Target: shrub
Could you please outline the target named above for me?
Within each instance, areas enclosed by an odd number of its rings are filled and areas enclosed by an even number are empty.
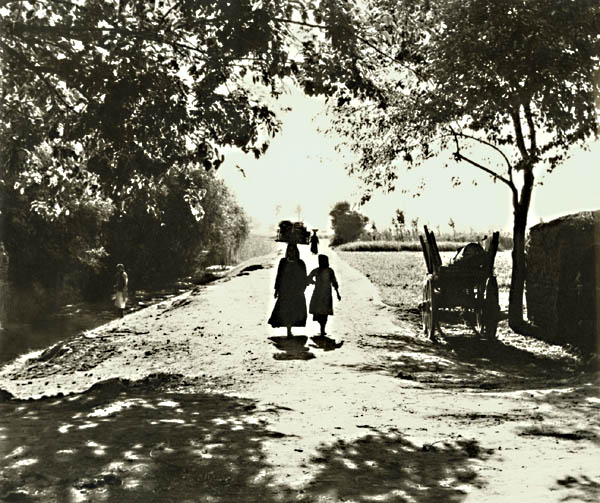
[[[353,241],[363,234],[365,226],[369,219],[358,212],[351,210],[348,202],[337,202],[334,206],[330,213],[334,235],[330,245],[334,246]]]

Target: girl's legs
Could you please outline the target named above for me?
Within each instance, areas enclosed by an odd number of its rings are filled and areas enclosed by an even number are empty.
[[[325,337],[326,333],[325,328],[326,326],[328,315],[324,314],[320,315],[319,314],[318,320],[320,327],[320,335]]]

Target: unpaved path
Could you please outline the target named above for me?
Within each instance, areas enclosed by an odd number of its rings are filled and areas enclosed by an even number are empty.
[[[341,286],[342,301],[335,304],[326,339],[313,338],[319,327],[312,321],[291,340],[265,324],[271,309],[276,256],[265,257],[245,271],[240,267],[227,279],[132,314],[55,347],[33,359],[22,359],[0,369],[0,386],[16,398],[0,403],[0,501],[174,501],[286,501],[325,502],[360,501],[429,502],[538,501],[600,501],[600,395],[596,376],[578,373],[571,361],[529,354],[506,344],[480,341],[465,332],[448,338],[446,344],[434,345],[422,338],[416,324],[399,320],[380,300],[376,289],[364,276],[327,251]],[[308,270],[316,266],[316,258],[301,248]]]

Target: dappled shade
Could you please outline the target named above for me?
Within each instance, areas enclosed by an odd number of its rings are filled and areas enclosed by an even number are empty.
[[[374,431],[350,444],[341,440],[333,445],[323,445],[312,459],[313,463],[321,463],[323,467],[306,489],[307,495],[331,498],[335,501],[371,501],[394,502],[412,501],[427,502],[458,502],[464,499],[470,486],[481,487],[484,483],[476,472],[473,463],[474,458],[484,459],[489,456],[476,442],[468,440],[420,446],[412,443],[397,431],[388,432]]]
[[[372,371],[418,382],[437,387],[489,389],[526,389],[538,386],[564,385],[576,380],[580,371],[584,370],[581,363],[565,352],[551,353],[527,349],[535,344],[530,341],[519,345],[517,340],[506,343],[501,340],[491,340],[474,336],[467,327],[460,327],[452,330],[446,329],[443,338],[435,345],[425,339],[399,334],[373,334],[368,337],[366,347],[385,351],[380,362],[357,365],[357,371]],[[514,335],[515,339],[523,337]],[[545,344],[542,349],[548,350]]]
[[[278,433],[266,431],[262,422],[253,415],[254,403],[220,395],[167,393],[162,391],[122,386],[121,381],[111,380],[83,394],[60,398],[50,398],[32,402],[10,402],[1,404],[0,435],[2,439],[0,451],[3,467],[0,477],[0,501],[22,501],[27,491],[26,501],[76,501],[78,493],[94,500],[115,502],[186,501],[193,495],[194,500],[227,501],[273,501],[273,489],[269,487],[269,478],[264,473],[267,467],[261,449],[261,441]]]

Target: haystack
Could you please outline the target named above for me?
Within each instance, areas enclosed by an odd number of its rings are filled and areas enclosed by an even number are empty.
[[[550,342],[562,344],[568,343],[581,348],[599,350],[600,308],[600,210],[579,213],[562,217],[547,223],[539,224],[531,228],[527,244],[527,272],[526,295],[528,318],[541,329],[540,337]]]

